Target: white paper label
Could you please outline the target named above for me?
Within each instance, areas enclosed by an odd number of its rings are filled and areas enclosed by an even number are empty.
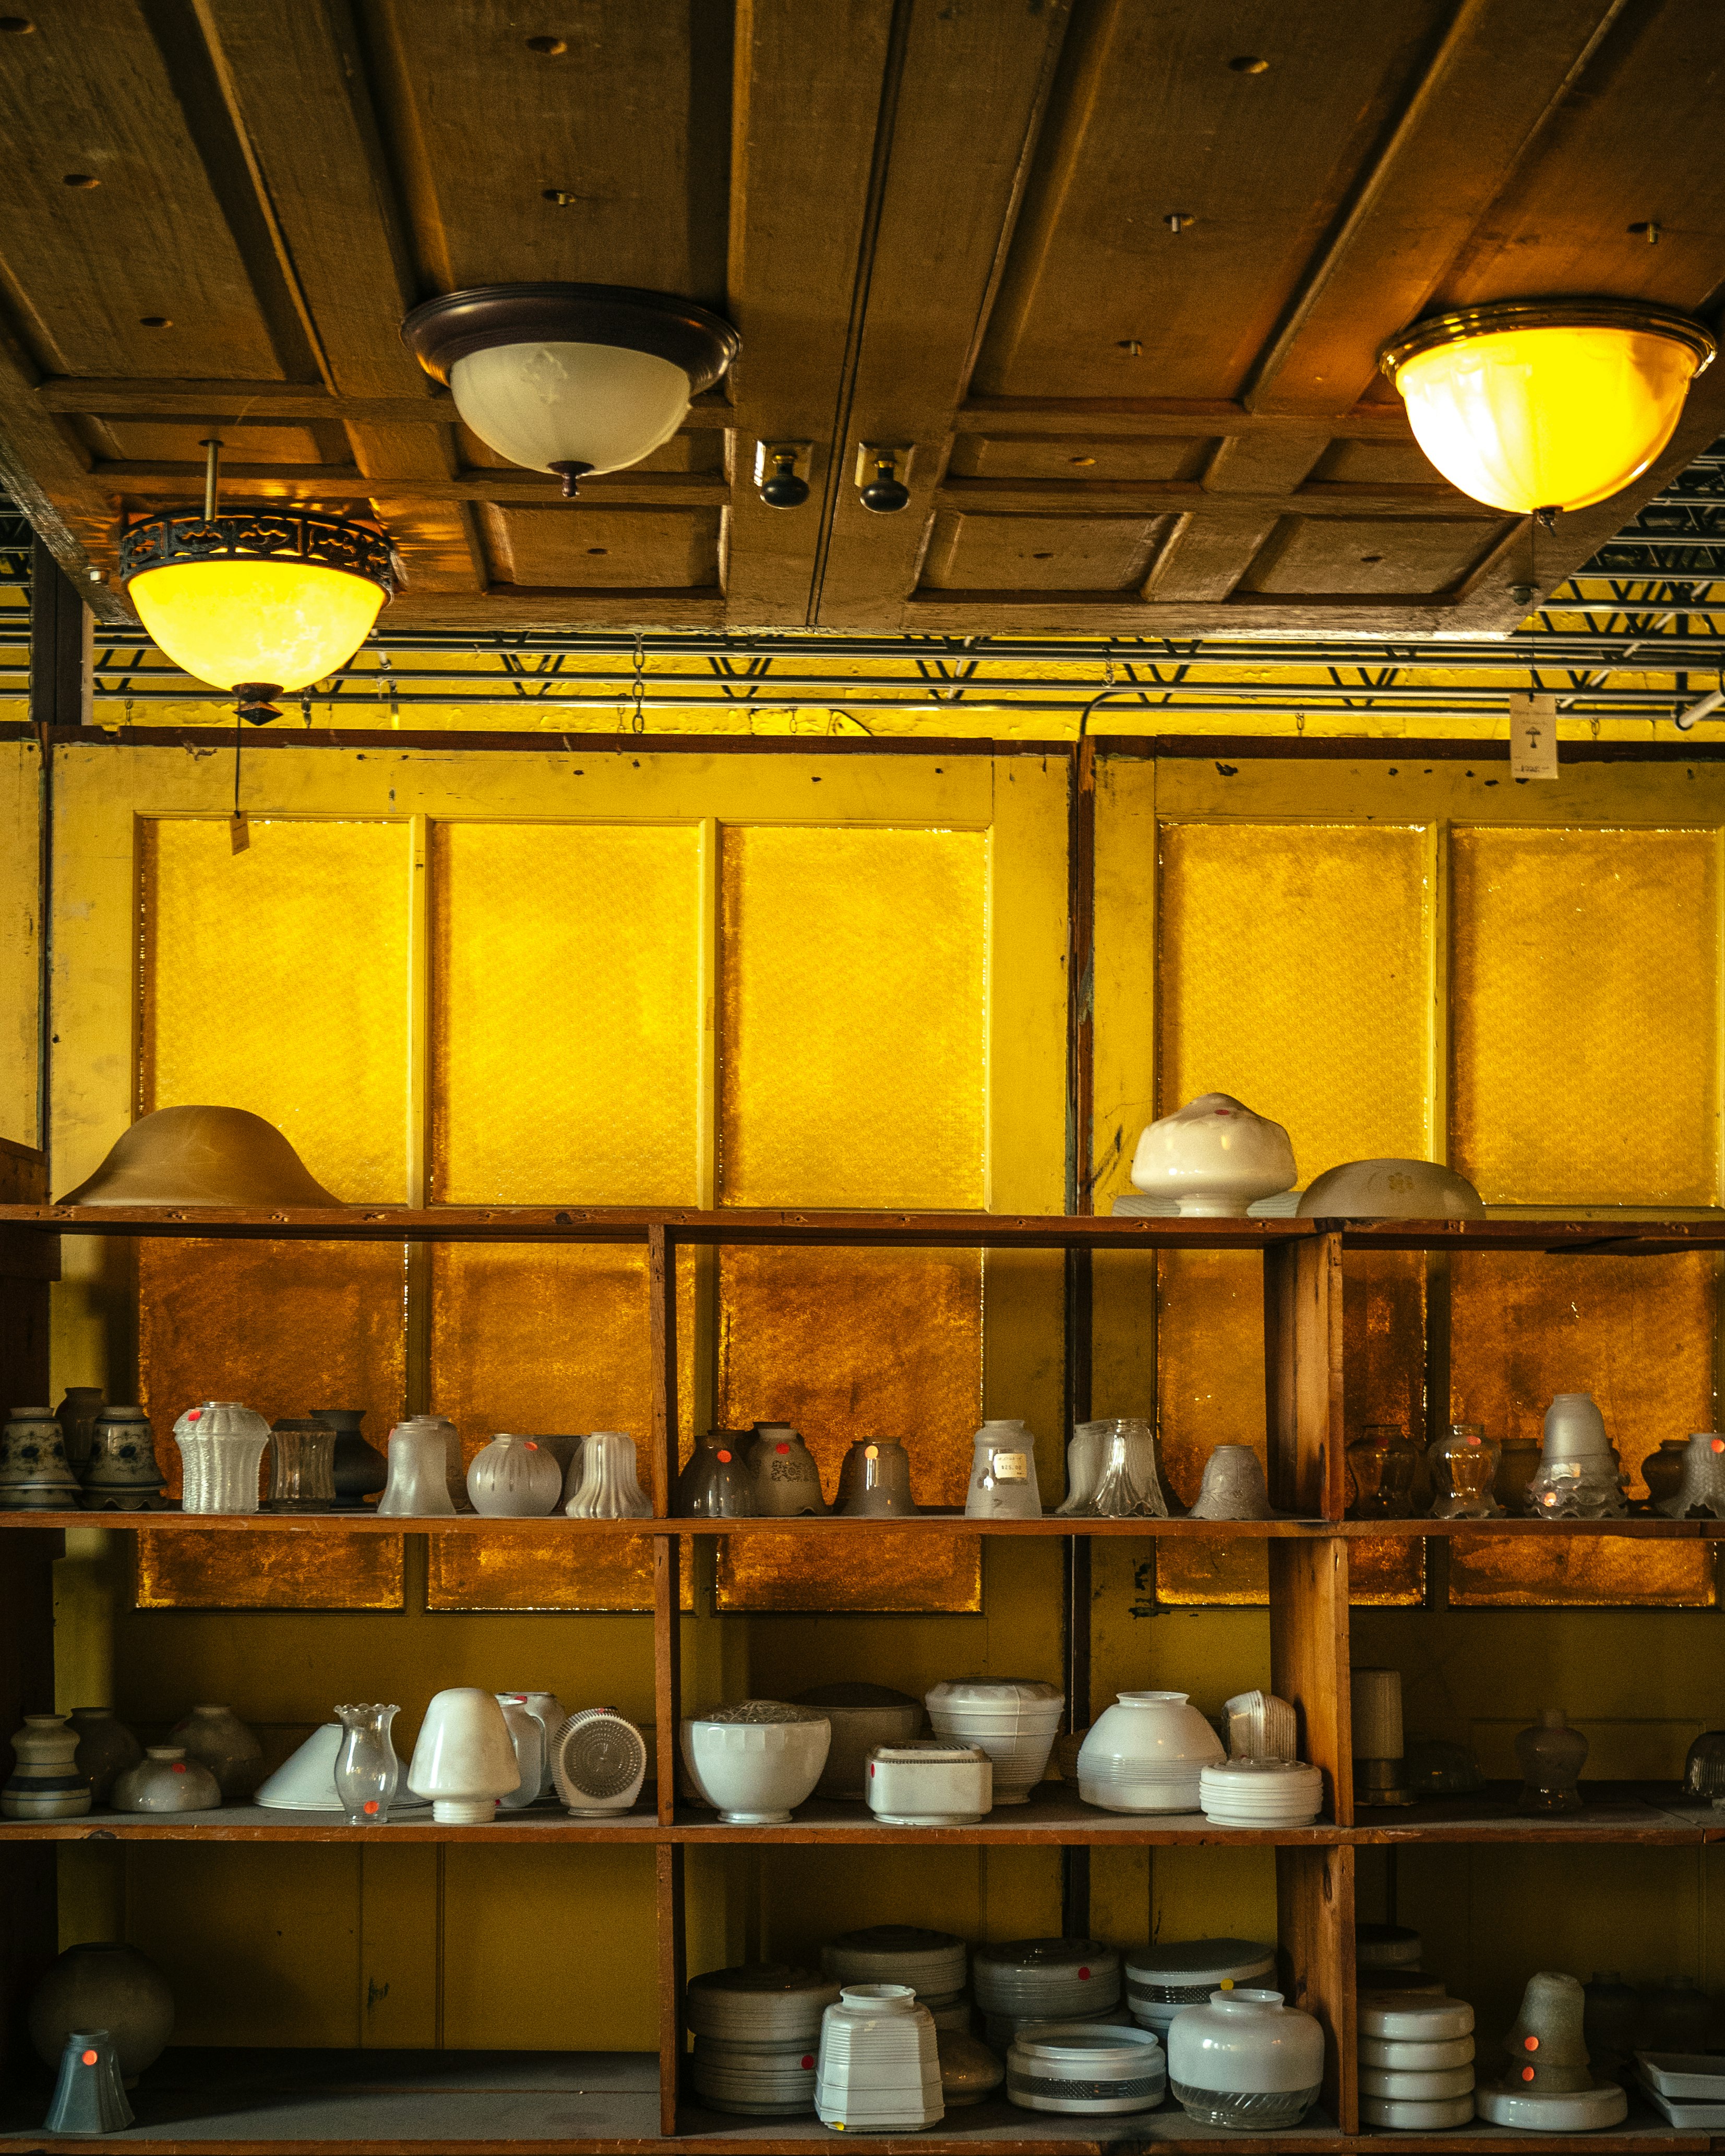
[[[993,1455],[992,1470],[996,1482],[1024,1482],[1029,1477],[1028,1455],[1022,1452],[1000,1451]]]
[[[1518,779],[1556,779],[1558,776],[1556,697],[1550,693],[1512,692],[1510,698],[1511,776]]]

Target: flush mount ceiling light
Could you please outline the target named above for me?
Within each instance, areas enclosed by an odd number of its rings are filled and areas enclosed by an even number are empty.
[[[729,323],[690,300],[634,288],[575,282],[475,287],[425,302],[406,316],[400,334],[427,372],[449,387],[462,421],[488,445],[516,465],[560,475],[566,496],[575,495],[580,477],[634,465],[669,439],[682,424],[692,398],[716,382],[737,357],[741,340]]]
[[[1502,301],[1440,316],[1414,325],[1383,351],[1379,365],[1403,396],[1414,437],[1435,468],[1462,492],[1498,508],[1522,513],[1578,509],[1605,500],[1631,483],[1663,449],[1676,429],[1690,383],[1714,357],[1715,340],[1701,324],[1675,313],[1621,301],[1584,300]]]
[[[172,662],[194,678],[236,695],[241,715],[259,725],[279,715],[270,700],[325,677],[346,664],[362,644],[396,585],[397,573],[388,539],[371,527],[342,519],[270,509],[217,514],[218,441],[210,441],[203,515],[165,512],[132,523],[121,536],[121,579],[145,628]]]

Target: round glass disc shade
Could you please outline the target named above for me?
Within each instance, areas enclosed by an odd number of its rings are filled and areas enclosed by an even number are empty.
[[[1618,326],[1550,326],[1502,331],[1436,346],[1409,358],[1394,377],[1416,439],[1432,465],[1462,493],[1501,509],[1525,514],[1545,506],[1573,511],[1604,500],[1629,485],[1661,452],[1676,428],[1696,365],[1695,355],[1676,339]]]
[[[462,420],[488,445],[516,465],[542,471],[570,460],[601,473],[634,465],[676,433],[690,407],[690,379],[680,367],[655,355],[612,346],[577,342],[543,342],[496,346],[468,355],[451,367],[449,383]]]
[[[168,658],[188,675],[228,690],[240,683],[264,683],[290,691],[323,678],[350,660],[372,629],[385,598],[380,585],[347,572],[287,558],[257,558],[174,562],[141,572],[129,581],[126,590],[146,629]]]

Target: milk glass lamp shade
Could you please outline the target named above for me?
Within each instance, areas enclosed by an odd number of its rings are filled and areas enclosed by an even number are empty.
[[[426,302],[406,316],[401,335],[428,372],[449,387],[463,423],[499,454],[522,467],[559,474],[569,495],[582,475],[635,465],[678,431],[692,398],[720,379],[740,348],[736,331],[706,309],[672,295],[622,286],[548,283],[472,288]]]
[[[1690,383],[1712,362],[1716,344],[1705,327],[1681,316],[1619,301],[1505,302],[1447,314],[1417,324],[1385,348],[1379,365],[1401,393],[1415,439],[1434,466],[1460,490],[1492,506],[1523,514],[1546,508],[1575,510],[1604,501],[1630,485],[1665,448],[1676,429]]]
[[[345,520],[287,514],[154,516],[131,526],[121,536],[121,565],[127,593],[145,628],[167,656],[184,672],[218,689],[279,694],[303,688],[346,665],[368,634],[394,586],[388,542],[378,532]]]

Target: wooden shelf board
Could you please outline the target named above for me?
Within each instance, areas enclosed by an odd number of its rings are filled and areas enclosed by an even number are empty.
[[[680,1804],[672,1825],[656,1822],[650,1786],[632,1812],[608,1820],[577,1820],[553,1806],[501,1813],[488,1825],[451,1825],[435,1823],[428,1811],[398,1815],[383,1827],[351,1827],[335,1813],[291,1812],[247,1804],[185,1814],[146,1815],[102,1811],[55,1820],[0,1820],[0,1846],[16,1842],[80,1842],[94,1839],[153,1842],[607,1844],[1017,1846],[1311,1846],[1518,1842],[1579,1846],[1619,1843],[1692,1847],[1725,1840],[1725,1813],[1681,1799],[1675,1786],[1584,1783],[1584,1810],[1558,1817],[1529,1816],[1516,1809],[1517,1784],[1492,1785],[1477,1797],[1423,1800],[1408,1808],[1357,1806],[1357,1824],[1257,1830],[1214,1825],[1197,1814],[1166,1817],[1109,1813],[1085,1804],[1070,1784],[1044,1783],[1026,1805],[999,1807],[973,1825],[926,1828],[883,1825],[860,1803],[814,1799],[798,1808],[788,1825],[732,1826],[703,1808]]]
[[[645,1243],[656,1228],[677,1244],[928,1247],[1263,1250],[1330,1232],[1341,1233],[1346,1250],[1454,1250],[1650,1255],[1725,1249],[1725,1218],[1674,1221],[1558,1218],[1449,1221],[1340,1221],[1310,1219],[1214,1219],[777,1209],[643,1209],[557,1205],[484,1208],[364,1206],[325,1208],[126,1207],[13,1204],[0,1207],[0,1229],[64,1235],[333,1241]]]
[[[175,2049],[149,2069],[131,2095],[137,2123],[114,2135],[54,2137],[54,2146],[75,2156],[100,2156],[117,2146],[146,2145],[160,2156],[283,2156],[308,2148],[363,2152],[365,2156],[500,2156],[524,2144],[555,2156],[603,2148],[617,2156],[713,2156],[742,2149],[760,2156],[819,2156],[838,2147],[860,2148],[875,2156],[978,2156],[998,2148],[1014,2156],[1101,2156],[1131,2142],[1168,2150],[1227,2148],[1242,2156],[1367,2156],[1367,2152],[1491,2151],[1524,2143],[1557,2156],[1640,2150],[1706,2151],[1707,2135],[1676,2133],[1636,2102],[1622,2128],[1583,2136],[1519,2134],[1477,2123],[1462,2132],[1343,2136],[1321,2112],[1290,2131],[1260,2137],[1200,2127],[1168,2098],[1157,2112],[1101,2119],[1027,2112],[999,2100],[950,2113],[916,2137],[833,2133],[811,2115],[752,2121],[682,2103],[675,2140],[658,2133],[658,2056],[646,2054]],[[0,2112],[0,2145],[39,2149],[51,2088],[46,2075],[9,2096]]]
[[[1725,1536],[1725,1522],[1643,1517],[1594,1521],[1502,1520],[1329,1521],[1292,1518],[1249,1521],[1065,1518],[1052,1513],[1035,1520],[976,1520],[959,1512],[928,1509],[901,1519],[796,1518],[571,1520],[560,1513],[541,1518],[502,1519],[470,1515],[381,1518],[370,1509],[304,1514],[187,1514],[178,1511],[0,1511],[0,1527],[64,1531],[87,1527],[194,1533],[434,1535],[526,1534],[549,1542],[571,1537],[798,1536],[814,1538],[867,1535],[1208,1539],[1417,1539],[1464,1534],[1489,1537],[1616,1537],[1635,1540],[1696,1539]]]

